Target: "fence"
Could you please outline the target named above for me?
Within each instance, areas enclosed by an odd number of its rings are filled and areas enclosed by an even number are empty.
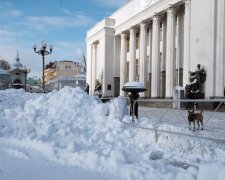
[[[134,128],[152,131],[155,133],[155,142],[157,142],[160,133],[174,134],[196,138],[206,139],[225,143],[225,99],[213,99],[209,100],[201,99],[182,99],[178,100],[166,99],[139,99],[133,103],[138,103],[139,107],[137,120],[132,113],[131,117],[129,121],[123,119],[125,111],[117,111],[117,114],[120,121]],[[203,130],[197,130],[193,131],[193,126],[189,130],[188,111],[188,107],[189,103],[193,103],[195,113],[199,112],[203,109]],[[173,108],[175,103],[180,103],[187,104],[182,108]],[[123,108],[129,108],[129,101],[126,97],[127,105]],[[135,119],[135,125],[131,124]]]

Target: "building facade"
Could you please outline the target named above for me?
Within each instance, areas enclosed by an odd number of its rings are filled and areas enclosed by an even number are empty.
[[[29,77],[27,80],[27,91],[33,93],[39,93],[43,92],[42,83],[41,79],[36,76],[32,76],[34,77]]]
[[[18,89],[23,88],[26,92],[27,78],[27,74],[31,71],[21,64],[19,56],[17,51],[17,54],[16,61],[11,68],[10,64],[6,61],[4,60],[0,60],[0,89],[4,89],[13,88]]]
[[[59,61],[51,62],[45,66],[45,82],[47,83],[51,80],[53,80],[57,78],[64,77],[71,77],[79,74],[80,72],[80,67],[78,62],[69,61],[67,60],[62,60],[64,61]]]
[[[49,82],[47,86],[47,89],[48,91],[59,90],[65,87],[66,86],[72,87],[74,88],[79,87],[83,89],[84,89],[84,88],[86,84],[86,76],[84,75],[75,75],[77,76],[69,77],[59,77],[50,81]]]
[[[61,61],[59,61],[51,62],[45,66],[45,79],[47,91],[51,91],[55,89],[57,90],[61,89],[66,86],[75,87],[84,87],[86,83],[86,76],[84,75],[82,75],[82,67],[79,62],[76,62],[65,60]]]
[[[201,64],[207,74],[206,80],[204,86],[205,98],[224,97],[225,77],[225,4],[224,0],[132,0],[118,10],[110,16],[97,23],[94,27],[87,32],[87,82],[90,86],[90,94],[94,94],[96,80],[100,80],[102,84],[103,96],[113,96],[124,95],[122,88],[125,83],[129,81],[138,81],[143,83],[148,90],[141,96],[151,98],[172,98],[174,87],[179,86],[184,87],[189,83],[190,75],[189,71],[195,71],[197,64]]]

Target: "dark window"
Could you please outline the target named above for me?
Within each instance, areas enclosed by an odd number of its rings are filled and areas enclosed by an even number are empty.
[[[129,43],[130,39],[128,37],[127,39],[127,52],[129,52],[129,47],[130,41]]]
[[[111,84],[108,84],[107,86],[107,90],[111,90]]]

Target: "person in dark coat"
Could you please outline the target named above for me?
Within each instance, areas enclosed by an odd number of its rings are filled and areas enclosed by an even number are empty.
[[[95,90],[93,91],[97,92],[97,93],[99,96],[100,99],[102,95],[101,96],[101,92],[102,88],[101,85],[99,81],[96,82]]]
[[[84,89],[84,90],[88,95],[89,93],[89,84],[87,82],[86,85]]]
[[[138,99],[139,95],[138,93],[132,93],[127,96],[129,96],[131,105],[130,106],[130,113],[131,117],[132,115],[136,116],[137,120],[138,118],[138,102],[135,101]]]

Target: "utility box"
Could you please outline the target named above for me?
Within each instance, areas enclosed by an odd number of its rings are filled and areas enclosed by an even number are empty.
[[[178,101],[185,98],[185,89],[183,87],[177,86],[173,91],[173,98],[174,102],[173,103],[173,107],[174,109],[178,109],[185,108],[185,103],[183,102]]]

